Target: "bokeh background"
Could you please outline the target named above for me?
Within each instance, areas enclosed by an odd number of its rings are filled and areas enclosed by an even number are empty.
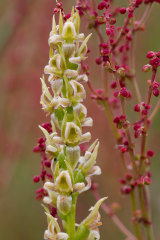
[[[44,67],[48,61],[48,37],[51,27],[51,22],[53,10],[55,6],[55,0],[1,0],[0,3],[0,239],[9,240],[34,240],[43,239],[43,233],[46,226],[46,218],[40,205],[35,199],[35,191],[38,186],[33,183],[32,179],[35,174],[39,173],[40,163],[40,157],[32,152],[33,147],[36,143],[37,139],[41,134],[38,125],[46,121],[45,115],[39,103],[41,92],[40,78],[43,72]],[[99,184],[99,189],[102,196],[108,196],[108,204],[115,202],[120,202],[121,207],[117,214],[118,214],[128,227],[132,229],[132,225],[128,217],[130,213],[130,208],[129,199],[121,196],[120,191],[119,179],[122,175],[122,171],[118,154],[115,150],[114,146],[115,142],[106,117],[103,111],[89,97],[89,91],[87,88],[88,96],[85,103],[88,108],[88,113],[94,120],[94,126],[92,129],[92,139],[99,138],[101,143],[98,159],[98,162],[103,171],[101,176],[96,177],[96,180]],[[145,56],[147,51],[152,50],[158,51],[160,47],[160,33],[159,31],[160,7],[157,3],[153,9],[150,18],[147,23],[145,32],[139,33],[137,40],[136,55],[136,65],[138,78],[141,88],[142,95],[145,96],[146,90],[146,75],[141,72],[141,68],[146,62]],[[153,219],[156,235],[156,239],[160,239],[160,231],[159,227],[160,217],[160,130],[160,111],[153,121],[152,131],[150,131],[150,147],[157,152],[152,162],[153,183],[151,187],[152,199]],[[94,34],[89,44],[91,51],[88,61],[91,73],[90,77],[95,87],[99,89],[102,85],[99,77],[100,73],[93,59],[97,54],[97,38]],[[101,239],[124,239],[123,236],[107,216],[102,213],[103,226],[101,228]],[[78,222],[88,214],[88,210],[95,201],[90,192],[83,194],[78,202],[77,216]],[[71,7],[76,2],[73,0],[63,0],[64,6],[66,13],[70,11]],[[128,113],[132,120],[133,111],[129,108]],[[116,3],[125,4],[125,0],[121,1],[115,0]],[[84,26],[83,23],[83,31],[87,31]]]

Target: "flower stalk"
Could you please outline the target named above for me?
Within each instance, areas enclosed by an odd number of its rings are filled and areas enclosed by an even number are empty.
[[[87,43],[91,35],[90,33],[85,39],[84,33],[79,33],[80,25],[80,19],[78,11],[73,8],[71,14],[66,18],[62,8],[59,13],[59,24],[56,26],[55,16],[53,16],[52,27],[48,41],[50,48],[50,52],[48,65],[44,67],[44,72],[48,77],[48,84],[45,76],[41,77],[42,89],[41,104],[43,109],[51,119],[49,123],[43,124],[40,128],[45,136],[38,141],[38,144],[34,150],[36,152],[41,152],[42,158],[42,170],[41,175],[34,178],[34,182],[38,182],[42,178],[43,185],[42,189],[38,191],[41,195],[48,221],[48,228],[44,234],[44,239],[49,240],[57,239],[70,240],[85,240],[100,239],[99,228],[101,224],[100,219],[99,208],[101,204],[106,198],[100,199],[91,210],[90,214],[79,224],[76,223],[76,217],[77,199],[80,194],[91,188],[91,176],[101,174],[101,168],[96,165],[96,160],[100,141],[96,140],[82,156],[81,154],[80,145],[91,140],[91,132],[83,133],[83,127],[91,127],[93,123],[92,118],[87,117],[87,110],[83,103],[86,93],[83,84],[89,80],[86,74],[81,73],[81,62],[86,59],[87,47]],[[58,225],[56,214],[62,222],[63,229]],[[50,175],[45,169],[46,165],[50,170]]]

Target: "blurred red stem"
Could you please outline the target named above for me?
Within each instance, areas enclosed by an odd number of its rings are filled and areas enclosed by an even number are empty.
[[[102,206],[103,211],[108,215],[119,229],[126,237],[128,237],[129,240],[137,240],[137,239],[126,227],[121,221],[115,214],[111,209],[110,207],[103,203],[102,202],[101,208]],[[94,196],[96,200],[99,200],[100,198],[100,196],[97,190],[94,190],[92,191]]]

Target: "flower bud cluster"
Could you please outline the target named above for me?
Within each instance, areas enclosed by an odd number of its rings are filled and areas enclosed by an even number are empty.
[[[91,34],[85,38],[84,34],[79,32],[80,20],[78,11],[73,10],[70,16],[65,22],[60,10],[59,25],[56,25],[55,18],[53,15],[52,32],[51,30],[48,42],[50,47],[49,65],[45,66],[44,72],[48,75],[48,84],[44,76],[41,78],[42,88],[41,104],[43,109],[51,118],[50,123],[39,126],[45,137],[39,139],[38,144],[34,149],[35,152],[40,152],[43,158],[42,165],[42,171],[40,175],[34,177],[34,182],[38,182],[42,178],[43,186],[39,191],[39,198],[43,198],[44,208],[45,208],[48,221],[48,229],[45,231],[44,238],[48,240],[57,239],[69,239],[71,235],[75,235],[75,239],[100,239],[98,229],[100,216],[98,211],[101,203],[105,199],[99,200],[87,218],[76,228],[75,223],[75,208],[76,200],[79,194],[91,188],[91,176],[101,174],[101,168],[95,164],[99,145],[98,139],[85,152],[81,157],[80,144],[90,141],[91,136],[90,132],[83,133],[83,127],[91,127],[93,122],[91,118],[87,116],[87,109],[82,103],[87,94],[82,83],[88,81],[87,74],[81,74],[81,63],[86,59],[87,47],[87,43]],[[56,209],[62,221],[66,233],[61,231],[56,218],[54,217],[56,210],[52,215],[51,210]],[[49,168],[51,173],[50,176],[44,168]]]

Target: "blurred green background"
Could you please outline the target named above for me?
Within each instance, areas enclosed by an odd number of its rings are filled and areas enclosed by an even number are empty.
[[[35,191],[38,186],[33,183],[32,179],[34,175],[39,173],[40,165],[40,159],[39,155],[33,154],[32,149],[41,133],[37,126],[46,121],[45,114],[41,109],[39,102],[41,91],[40,78],[43,72],[44,67],[48,61],[48,37],[51,27],[51,22],[53,10],[55,6],[55,0],[1,0],[0,5],[0,86],[1,91],[0,96],[0,239],[9,240],[34,240],[43,239],[43,233],[47,225],[45,215],[40,203],[35,200]],[[121,208],[117,213],[130,229],[132,229],[132,225],[129,218],[130,210],[130,203],[128,197],[125,198],[121,196],[120,191],[119,179],[122,175],[122,171],[119,156],[114,147],[115,142],[106,117],[103,111],[89,97],[89,91],[87,88],[88,96],[85,103],[88,108],[88,115],[92,117],[94,121],[94,126],[91,131],[93,140],[98,137],[101,143],[98,159],[98,163],[102,168],[102,175],[96,178],[102,196],[108,196],[108,204],[115,202],[120,202]],[[150,17],[147,23],[145,32],[139,33],[137,40],[136,55],[136,64],[138,80],[141,88],[142,95],[145,96],[147,90],[146,85],[147,75],[141,72],[142,67],[146,62],[145,56],[147,51],[152,50],[158,51],[160,46],[160,25],[159,21],[160,17],[160,6],[155,4]],[[160,213],[160,189],[159,185],[160,181],[160,151],[159,147],[160,143],[160,111],[153,122],[152,129],[150,132],[150,148],[156,151],[156,155],[152,161],[153,184],[151,185],[153,217],[154,227],[156,235],[156,239],[160,239],[160,231],[159,227]],[[97,56],[97,39],[95,33],[89,44],[91,51],[88,61],[91,73],[90,77],[95,87],[99,89],[102,85],[99,76],[99,68],[95,66],[93,58]],[[108,217],[102,213],[103,226],[101,228],[101,239],[116,239],[120,240],[124,238]],[[78,202],[77,217],[79,223],[88,213],[88,210],[95,201],[90,192],[83,194]],[[64,8],[68,13],[75,1],[68,0],[63,0]],[[131,119],[134,118],[132,108],[128,108],[128,113]],[[114,1],[124,6],[126,1]],[[82,31],[89,32],[83,25]]]

